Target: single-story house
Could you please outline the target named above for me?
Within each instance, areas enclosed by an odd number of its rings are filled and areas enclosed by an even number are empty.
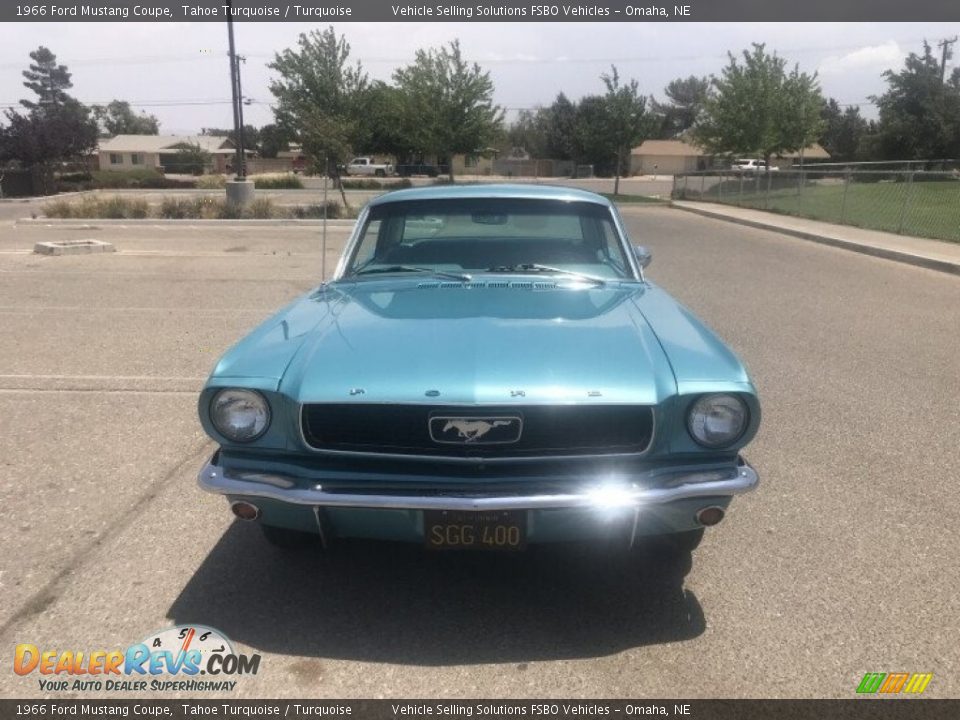
[[[630,173],[636,175],[672,175],[710,169],[716,167],[729,167],[729,163],[720,161],[695,144],[684,140],[648,140],[631,151]],[[803,160],[829,160],[830,154],[816,142],[803,150]],[[801,153],[798,151],[771,158],[771,164],[782,168],[788,168],[798,163]]]
[[[455,176],[460,175],[490,175],[493,171],[493,163],[498,151],[492,148],[482,149],[469,154],[456,154],[452,156],[452,166]]]
[[[704,150],[693,144],[682,140],[647,140],[631,151],[630,166],[630,173],[634,175],[673,175],[710,168],[710,157]]]
[[[101,141],[98,148],[99,170],[128,170],[147,167],[161,170],[172,163],[180,147],[185,144],[197,146],[211,155],[212,163],[209,172],[224,173],[237,152],[232,140],[224,136],[200,135],[118,135],[112,138]],[[170,168],[167,172],[176,172],[176,168]]]
[[[819,143],[814,143],[803,149],[802,156],[805,163],[809,161],[823,161],[830,160],[831,156]],[[774,157],[771,161],[771,165],[786,169],[799,164],[801,153],[799,150]]]

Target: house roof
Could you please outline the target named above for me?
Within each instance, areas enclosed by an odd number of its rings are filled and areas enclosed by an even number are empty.
[[[682,140],[647,140],[631,151],[632,155],[680,156],[690,156],[697,157],[706,155],[703,149],[697,146]]]
[[[680,156],[690,156],[694,157],[707,156],[709,153],[694,144],[681,140],[648,140],[631,151],[631,155]],[[803,150],[804,159],[830,159],[830,155],[819,143],[814,143]],[[776,156],[782,158],[800,158],[800,152],[796,151]]]
[[[198,145],[203,150],[210,153],[234,153],[235,149],[231,140],[224,136],[200,135],[118,135],[112,138],[100,141],[98,148],[100,152],[134,152],[153,153],[174,152],[178,149],[174,146],[183,144]]]
[[[814,143],[802,150],[804,159],[830,159],[831,155],[818,143]],[[800,158],[800,151],[795,151],[777,156],[784,158]]]

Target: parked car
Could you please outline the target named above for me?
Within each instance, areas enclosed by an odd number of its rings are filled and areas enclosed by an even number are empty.
[[[779,172],[779,167],[772,165],[768,167],[766,161],[759,159],[736,159],[731,166],[731,169],[738,172],[749,173],[768,172]]]
[[[574,189],[526,185],[475,185],[405,189],[375,198],[362,211],[333,276],[259,326],[220,358],[199,398],[200,423],[220,447],[198,475],[201,488],[226,496],[235,517],[259,524],[269,542],[288,547],[316,537],[325,545],[340,537],[419,542],[432,549],[521,549],[532,543],[607,539],[630,547],[654,538],[687,552],[697,547],[705,528],[721,521],[733,496],[755,488],[759,476],[739,453],[756,434],[761,416],[756,390],[741,362],[700,320],[644,275],[652,257],[647,248],[631,246],[616,208],[602,196]]]
[[[388,163],[377,163],[373,158],[367,157],[358,157],[353,159],[345,166],[344,171],[346,175],[353,176],[371,176],[384,177],[394,175],[395,171],[393,165]]]

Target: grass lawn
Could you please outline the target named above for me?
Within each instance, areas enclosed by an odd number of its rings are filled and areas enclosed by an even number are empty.
[[[895,182],[851,183],[845,192],[842,182],[818,181],[808,184],[799,193],[796,187],[772,189],[768,198],[764,192],[756,193],[752,183],[745,183],[743,195],[739,195],[739,182],[725,181],[722,190],[722,200],[733,204],[814,219],[916,236],[960,242],[960,180],[944,180],[911,183]],[[721,192],[715,184],[704,193],[703,200],[718,200]],[[687,191],[687,199],[696,199],[699,193]],[[690,191],[698,188],[691,182]]]

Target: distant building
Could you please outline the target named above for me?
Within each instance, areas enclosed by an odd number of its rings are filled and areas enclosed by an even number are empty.
[[[813,143],[802,151],[802,155],[804,162],[813,161],[817,162],[830,160],[831,156],[822,146],[817,143]],[[771,159],[771,164],[783,168],[789,168],[799,164],[801,153],[799,150],[794,152],[776,156]]]
[[[648,140],[631,151],[630,172],[635,175],[673,175],[720,167],[728,167],[729,163],[714,157],[695,144],[682,140]],[[817,161],[828,160],[831,155],[818,144],[814,143],[802,151],[804,160]],[[798,151],[771,158],[771,164],[783,168],[788,168],[799,162],[801,153]]]
[[[710,157],[702,149],[695,145],[682,140],[647,140],[631,151],[630,172],[634,175],[673,175],[705,169],[710,166]]]
[[[208,171],[216,173],[224,173],[237,152],[233,142],[228,137],[207,135],[118,135],[112,138],[101,141],[97,150],[99,170],[127,170],[145,168],[161,170],[171,164],[179,149],[184,144],[198,146],[212,157],[212,165]],[[173,167],[167,172],[176,172]]]

